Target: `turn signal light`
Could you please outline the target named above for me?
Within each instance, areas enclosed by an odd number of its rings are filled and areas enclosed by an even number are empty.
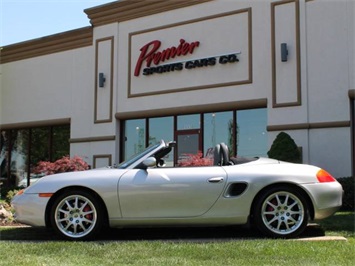
[[[25,189],[22,189],[18,191],[16,195],[19,196],[17,195],[22,195],[23,194]]]
[[[322,183],[323,182],[335,182],[336,180],[333,176],[326,171],[322,169],[318,171],[316,176],[317,176],[318,181]]]

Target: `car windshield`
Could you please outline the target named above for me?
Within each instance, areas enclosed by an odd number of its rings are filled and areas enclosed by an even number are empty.
[[[124,169],[128,167],[135,162],[149,153],[161,145],[161,143],[157,143],[157,144],[152,145],[146,148],[146,149],[139,153],[132,156],[123,162],[116,166],[116,168],[120,169]]]

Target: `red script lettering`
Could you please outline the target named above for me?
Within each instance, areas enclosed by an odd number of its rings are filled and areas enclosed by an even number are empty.
[[[175,57],[178,56],[183,56],[188,54],[188,53],[192,54],[195,48],[199,46],[200,42],[196,41],[191,43],[186,42],[184,39],[180,39],[180,43],[177,47],[173,46],[169,48],[159,51],[158,50],[161,45],[161,41],[157,40],[152,41],[143,46],[140,50],[141,52],[138,58],[134,72],[134,76],[139,76],[143,63],[146,62],[146,67],[150,67],[152,63],[158,66],[160,63]]]

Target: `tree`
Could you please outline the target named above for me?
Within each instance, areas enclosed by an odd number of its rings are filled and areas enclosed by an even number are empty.
[[[65,156],[60,159],[59,159],[54,162],[44,161],[40,161],[37,165],[33,170],[32,172],[35,174],[42,174],[49,175],[59,173],[88,170],[89,166],[82,158],[78,156],[73,156],[75,157],[71,158],[69,156]]]
[[[283,161],[297,163],[301,163],[301,153],[295,142],[287,133],[283,132],[282,132],[278,134],[271,147],[267,154],[268,154],[269,158],[271,158]]]

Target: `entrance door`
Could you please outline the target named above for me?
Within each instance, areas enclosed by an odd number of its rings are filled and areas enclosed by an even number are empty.
[[[198,129],[194,129],[190,130],[180,130],[176,132],[176,138],[175,138],[177,143],[176,150],[176,154],[175,158],[178,160],[175,163],[180,160],[187,156],[185,155],[188,154],[195,154],[199,151],[202,151],[201,131]]]

